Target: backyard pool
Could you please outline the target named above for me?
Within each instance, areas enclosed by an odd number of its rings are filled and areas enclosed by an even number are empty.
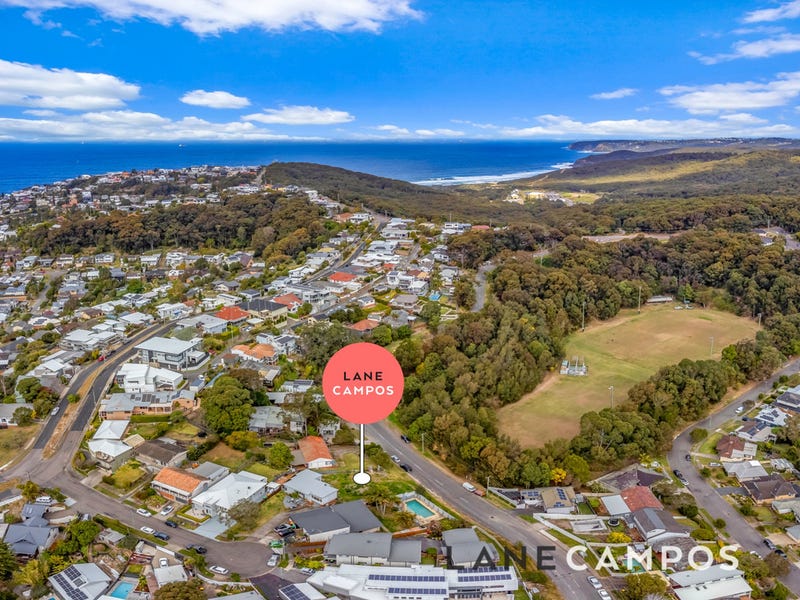
[[[429,509],[418,500],[413,499],[406,502],[406,507],[412,512],[424,519],[430,518],[436,514]]]
[[[125,599],[134,587],[134,583],[125,581],[121,581],[110,593],[109,595],[115,598],[121,599]]]

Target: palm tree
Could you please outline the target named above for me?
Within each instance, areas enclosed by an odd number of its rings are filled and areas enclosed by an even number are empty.
[[[392,506],[397,502],[397,498],[387,486],[383,484],[371,483],[364,494],[366,502],[375,506],[379,506],[381,509],[381,514],[385,516],[386,508]]]

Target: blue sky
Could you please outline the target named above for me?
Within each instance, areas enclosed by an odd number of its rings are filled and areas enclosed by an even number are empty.
[[[800,135],[800,2],[676,0],[670,2],[509,0],[447,2],[443,0],[0,0],[0,140],[261,140],[304,139],[358,140],[383,139],[566,139]]]

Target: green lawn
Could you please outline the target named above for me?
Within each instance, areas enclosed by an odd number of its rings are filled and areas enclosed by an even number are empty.
[[[525,446],[540,446],[550,439],[572,437],[579,432],[580,416],[586,412],[611,406],[611,385],[616,406],[625,401],[628,390],[635,384],[646,379],[663,366],[676,363],[685,358],[696,359],[709,358],[711,348],[710,337],[714,338],[714,357],[718,358],[723,347],[740,340],[753,337],[758,329],[756,322],[724,312],[697,308],[693,310],[675,310],[671,304],[663,306],[645,306],[639,315],[636,310],[625,310],[609,321],[592,323],[585,331],[572,334],[567,343],[565,357],[585,361],[590,373],[582,378],[550,374],[539,387],[516,403],[501,408],[498,414],[501,431],[520,441]]]
[[[113,475],[114,487],[123,490],[128,490],[132,488],[136,482],[145,477],[147,474],[140,466],[138,462],[133,462],[133,461],[123,465],[116,470]]]
[[[38,433],[40,425],[35,424],[25,427],[11,427],[0,430],[0,466],[4,465],[15,458],[30,440]]]

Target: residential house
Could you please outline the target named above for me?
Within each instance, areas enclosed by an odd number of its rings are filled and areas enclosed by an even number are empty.
[[[178,325],[182,327],[193,327],[205,334],[218,334],[224,332],[228,326],[228,322],[212,315],[204,314],[193,316],[179,321]]]
[[[257,343],[267,344],[271,345],[279,356],[282,355],[287,355],[296,352],[299,339],[299,337],[291,334],[271,335],[273,334],[259,334],[256,338]]]
[[[372,331],[379,326],[380,326],[381,322],[376,320],[369,319],[367,318],[348,326],[347,327],[360,335],[363,335]]]
[[[726,461],[748,461],[755,458],[757,451],[757,445],[733,434],[728,434],[720,439],[716,446],[717,453],[719,454],[721,460]]]
[[[785,426],[790,413],[783,409],[774,405],[769,405],[764,407],[763,407],[755,417],[756,421],[764,424],[770,427],[781,427]]]
[[[399,294],[391,300],[390,305],[391,307],[404,310],[411,312],[415,312],[419,307],[419,300],[418,296],[410,294]]]
[[[746,481],[742,484],[744,488],[757,504],[767,504],[777,500],[786,500],[797,497],[800,493],[800,487],[787,481],[780,474],[772,473],[774,474],[764,476]]]
[[[287,293],[273,298],[273,302],[285,305],[290,312],[292,312],[296,310],[302,306],[303,302],[298,296],[293,293]]]
[[[289,307],[285,304],[277,302],[264,298],[254,298],[238,304],[235,306],[239,309],[245,311],[250,315],[267,320],[275,321],[287,315],[289,311]]]
[[[84,352],[89,352],[94,351],[103,352],[113,345],[122,341],[123,337],[121,333],[110,330],[99,331],[94,329],[92,330],[76,329],[69,332],[59,340],[59,346],[63,349]]]
[[[100,467],[110,471],[114,470],[126,462],[133,454],[134,448],[122,440],[129,424],[130,420],[103,420],[97,430],[87,444],[92,458],[97,461]]]
[[[10,426],[18,426],[14,413],[21,408],[26,408],[33,411],[33,403],[16,403],[0,403],[0,428],[4,428]]]
[[[48,577],[48,581],[60,600],[97,600],[109,587],[113,579],[108,575],[95,563],[77,563],[52,576]]]
[[[672,587],[672,591],[679,600],[728,600],[732,599],[741,600],[750,598],[752,590],[744,577],[744,572],[738,569],[732,569],[729,565],[715,564],[704,568],[676,572],[668,575]]]
[[[660,511],[664,507],[648,487],[644,486],[633,486],[622,491],[620,496],[628,508],[628,512],[632,513],[645,508],[652,508]]]
[[[327,567],[308,578],[307,583],[328,594],[334,594],[343,600],[406,600],[410,599],[443,600],[466,598],[501,600],[512,600],[520,584],[513,568],[485,568],[479,572],[469,569],[446,569],[426,565],[401,567],[343,564],[337,567]],[[302,598],[293,589],[284,595],[281,587],[283,600],[298,600]],[[412,588],[397,585],[406,582],[413,584]],[[320,600],[308,596],[306,600]],[[294,584],[295,589],[301,584]]]
[[[135,348],[139,353],[140,360],[145,363],[153,363],[160,367],[181,370],[197,367],[207,358],[207,354],[201,350],[202,338],[194,338],[188,341],[171,338],[153,337],[139,344]]]
[[[189,503],[193,497],[206,490],[211,484],[208,479],[191,472],[174,467],[163,467],[156,475],[151,483],[151,487],[160,495],[172,501],[178,501],[184,503]]]
[[[381,526],[380,522],[367,507],[363,500],[355,500],[348,502],[304,511],[293,514],[292,518],[295,523],[306,535],[311,542],[323,542],[328,540],[336,534],[349,533],[375,532],[380,530]]]
[[[393,538],[391,533],[348,533],[335,535],[326,542],[323,552],[326,561],[333,562],[338,565],[345,564],[359,564],[407,567],[420,564],[422,543],[420,538],[411,539]]]
[[[751,461],[731,462],[727,462],[723,464],[724,470],[728,476],[735,476],[740,483],[756,479],[767,476],[767,471],[758,460],[749,460]]]
[[[164,391],[175,391],[182,385],[184,378],[182,374],[168,369],[164,369],[141,363],[123,363],[115,375],[115,383],[123,388],[126,393],[134,393]]]
[[[192,308],[183,303],[163,303],[155,307],[159,318],[163,320],[176,320],[185,318],[192,314]]]
[[[652,544],[658,541],[675,537],[688,537],[689,528],[683,525],[679,524],[669,512],[652,508],[644,508],[632,513],[632,518],[634,525],[646,542]]]
[[[577,511],[575,490],[571,487],[548,487],[538,489],[543,505],[545,512],[549,514],[571,514]]]
[[[177,409],[192,410],[198,406],[198,401],[194,392],[187,389],[174,391],[142,392],[128,393],[124,392],[112,394],[108,397],[101,400],[99,410],[100,418],[116,420],[129,419],[132,415],[141,414],[151,415],[168,414]]]
[[[323,475],[309,469],[305,469],[294,475],[291,480],[283,484],[283,488],[287,494],[296,494],[308,501],[320,505],[326,505],[336,501],[338,494],[338,490],[321,479]]]
[[[195,513],[224,518],[231,507],[241,501],[260,502],[266,498],[266,490],[268,481],[265,477],[246,471],[232,473],[208,489],[192,499],[192,506]]]
[[[164,567],[154,567],[152,572],[158,586],[160,588],[168,584],[173,583],[188,581],[189,577],[185,569],[182,565],[169,565]]]
[[[43,517],[44,513],[40,509],[34,510],[29,508],[27,515],[23,508],[23,522],[9,524],[4,535],[3,540],[17,557],[28,558],[34,558],[53,544],[58,533],[58,528],[50,526],[47,520]]]
[[[215,313],[215,317],[225,320],[230,325],[235,325],[240,324],[250,318],[250,313],[236,306],[227,306]]]
[[[795,412],[800,412],[800,385],[799,385],[789,389],[776,398],[775,404],[783,409]]]
[[[772,427],[767,423],[755,421],[752,421],[739,427],[734,433],[746,441],[754,443],[762,443],[768,441],[773,441],[777,438],[772,431]]]
[[[249,430],[263,435],[267,435],[277,433],[286,429],[288,425],[290,431],[294,433],[302,433],[305,429],[305,420],[301,415],[286,411],[278,406],[270,405],[265,406],[256,406],[250,416],[249,426]]]
[[[161,437],[160,439],[150,440],[143,443],[136,447],[136,455],[140,462],[144,463],[151,471],[156,471],[167,466],[179,466],[186,458],[186,448],[174,440],[168,441]]]
[[[442,532],[443,550],[448,557],[448,563],[454,567],[470,569],[480,559],[484,560],[488,558],[495,563],[500,559],[495,548],[492,544],[480,540],[473,528],[456,528]]]
[[[311,469],[329,468],[335,466],[335,462],[325,441],[320,436],[308,436],[298,441],[298,447],[300,455],[300,463]]]
[[[274,348],[268,344],[259,344],[261,343],[250,346],[241,344],[234,346],[231,350],[232,353],[246,360],[251,360],[259,363],[263,365],[273,365],[277,364],[277,355]]]

